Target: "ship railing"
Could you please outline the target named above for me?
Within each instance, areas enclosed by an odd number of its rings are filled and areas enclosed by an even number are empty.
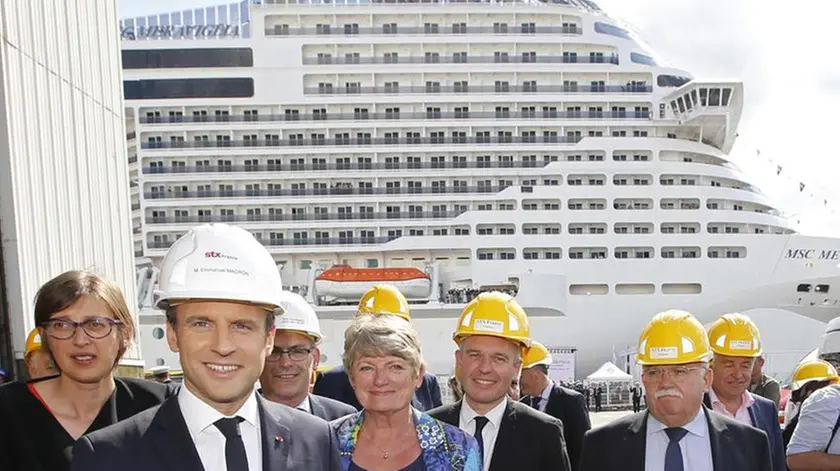
[[[370,35],[420,35],[429,36],[454,35],[582,35],[583,31],[581,27],[563,26],[539,26],[527,24],[528,25],[511,25],[507,28],[492,26],[463,26],[443,25],[437,28],[433,27],[426,27],[398,26],[394,28],[389,25],[383,25],[379,27],[357,27],[353,25],[332,25],[317,27],[288,27],[284,25],[275,25],[265,29],[265,35],[271,37],[294,36],[347,36]]]
[[[520,110],[474,111],[459,111],[383,112],[325,113],[299,113],[244,115],[231,115],[227,114],[203,116],[141,116],[139,120],[141,124],[156,124],[254,122],[363,121],[374,120],[417,120],[440,119],[487,119],[491,120],[542,119],[590,119],[594,120],[635,119],[651,119],[652,115],[649,110],[627,111],[551,110]]]
[[[252,223],[271,222],[290,222],[299,221],[303,222],[324,221],[349,221],[382,220],[442,219],[453,218],[465,213],[466,209],[462,211],[450,211],[376,212],[300,214],[239,214],[231,215],[147,217],[145,220],[146,224],[194,224],[220,222]]]
[[[513,85],[505,83],[497,85],[436,85],[414,86],[347,86],[343,87],[329,86],[305,87],[303,92],[308,95],[352,95],[375,94],[440,94],[444,93],[465,94],[477,94],[481,93],[492,94],[521,93],[570,93],[593,94],[622,93],[639,94],[652,92],[652,86],[641,84],[615,85],[547,85],[531,84]]]
[[[181,174],[204,173],[250,173],[299,171],[374,170],[403,170],[470,169],[537,168],[545,167],[550,162],[542,161],[501,161],[479,162],[475,161],[457,162],[447,161],[445,162],[392,162],[364,163],[360,162],[296,164],[292,163],[249,165],[169,166],[171,167],[151,166],[143,167],[143,174]]]
[[[338,237],[306,238],[284,238],[264,239],[259,241],[264,245],[270,247],[279,246],[308,246],[331,245],[373,245],[386,243],[397,239],[401,237],[400,235],[390,235],[388,236],[366,237]],[[147,248],[154,249],[168,249],[175,242],[168,240],[154,240],[152,241],[147,241]]]
[[[337,57],[327,56],[303,58],[303,65],[340,65],[373,64],[467,64],[543,63],[564,64],[583,63],[612,64],[619,65],[619,60],[617,56],[591,55],[587,56],[559,55],[539,55],[535,56],[521,55],[500,56],[490,55],[472,56],[404,56],[394,57],[390,56],[376,57]]]
[[[583,137],[577,135],[561,136],[529,136],[454,136],[420,137],[350,137],[283,139],[220,140],[214,141],[209,140],[179,141],[150,141],[141,143],[143,149],[217,148],[224,147],[285,147],[308,146],[366,146],[389,145],[433,145],[478,144],[571,144],[579,142]]]
[[[248,198],[282,196],[338,196],[371,195],[447,194],[460,193],[466,194],[487,193],[498,193],[510,186],[485,185],[481,186],[453,186],[419,187],[390,187],[362,188],[344,187],[297,189],[263,189],[229,190],[159,191],[151,191],[144,194],[144,198],[157,200],[168,199],[204,198]]]

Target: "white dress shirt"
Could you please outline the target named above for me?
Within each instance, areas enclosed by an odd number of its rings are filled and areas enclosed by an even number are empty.
[[[550,380],[547,386],[542,392],[540,396],[540,403],[538,409],[539,411],[544,412],[546,411],[547,404],[549,400],[550,396],[555,384],[553,380]],[[530,402],[533,404],[533,397]]]
[[[310,399],[309,395],[307,395],[300,404],[298,404],[295,408],[306,412],[312,414]]]
[[[185,383],[178,392],[178,402],[189,431],[205,471],[240,471],[238,470],[227,470],[225,451],[226,438],[214,424],[217,420],[227,417],[197,397],[190,391]],[[262,471],[262,444],[258,406],[255,393],[252,393],[239,410],[232,417],[240,417],[245,420],[239,424],[246,452],[249,467],[249,471]]]
[[[491,462],[496,440],[507,404],[507,398],[498,405],[489,411],[484,416],[489,420],[482,431],[482,436],[484,448],[483,465],[484,471],[488,470]],[[459,424],[459,428],[471,435],[474,435],[476,426],[475,417],[480,415],[470,407],[467,400],[463,400],[461,410]]]
[[[713,469],[713,465],[708,425],[705,415],[701,409],[693,420],[682,427],[688,431],[679,443],[684,465],[684,471],[708,471]],[[665,464],[665,455],[670,439],[665,431],[667,427],[649,414],[647,421],[647,429],[645,459],[645,471],[663,471]]]

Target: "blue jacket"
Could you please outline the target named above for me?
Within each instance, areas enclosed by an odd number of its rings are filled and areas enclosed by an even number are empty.
[[[316,382],[313,389],[313,394],[333,399],[352,406],[359,410],[363,408],[357,399],[344,366],[338,366],[325,372]],[[421,386],[416,390],[412,406],[421,411],[426,411],[442,405],[442,398],[440,389],[437,379],[434,375],[427,373],[424,377]]]
[[[785,451],[782,438],[781,427],[778,421],[778,414],[774,402],[763,397],[750,393],[754,400],[754,402],[748,409],[753,426],[763,431],[767,434],[773,467],[771,471],[787,471]],[[708,394],[704,395],[704,402],[707,407],[712,408]]]
[[[474,438],[458,428],[439,421],[424,413],[412,408],[412,412],[416,431],[421,447],[424,464],[427,471],[481,471],[483,467],[477,442]],[[341,471],[348,471],[358,438],[359,432],[364,421],[364,410],[351,415],[334,420],[330,424],[335,432],[340,455]]]

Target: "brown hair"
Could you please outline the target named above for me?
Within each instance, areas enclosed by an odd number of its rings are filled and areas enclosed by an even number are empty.
[[[82,271],[68,271],[50,280],[39,289],[35,297],[34,317],[36,325],[40,326],[50,320],[51,316],[69,307],[85,295],[93,296],[103,301],[109,308],[111,312],[122,324],[117,327],[122,336],[119,352],[115,362],[115,367],[126,350],[129,343],[134,337],[135,325],[122,292],[118,286],[93,273]],[[49,336],[44,336],[42,340],[43,347],[49,352]]]

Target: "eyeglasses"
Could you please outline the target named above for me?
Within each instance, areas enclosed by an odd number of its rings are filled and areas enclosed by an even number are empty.
[[[267,361],[279,361],[284,354],[288,354],[289,358],[294,361],[301,361],[307,358],[310,353],[312,352],[313,348],[301,347],[293,347],[289,349],[279,348],[281,347],[275,347],[267,357]]]
[[[691,367],[677,366],[672,368],[654,368],[646,369],[641,373],[647,381],[651,383],[660,383],[664,377],[666,372],[674,382],[679,383],[683,382],[688,378],[690,373],[697,370],[704,370],[707,368],[703,366]]]
[[[78,327],[82,327],[84,331],[90,338],[97,339],[101,339],[109,335],[112,331],[114,325],[122,325],[122,321],[107,317],[93,317],[80,322],[76,322],[69,319],[54,319],[41,323],[47,334],[54,339],[63,340],[69,339],[74,336]]]

